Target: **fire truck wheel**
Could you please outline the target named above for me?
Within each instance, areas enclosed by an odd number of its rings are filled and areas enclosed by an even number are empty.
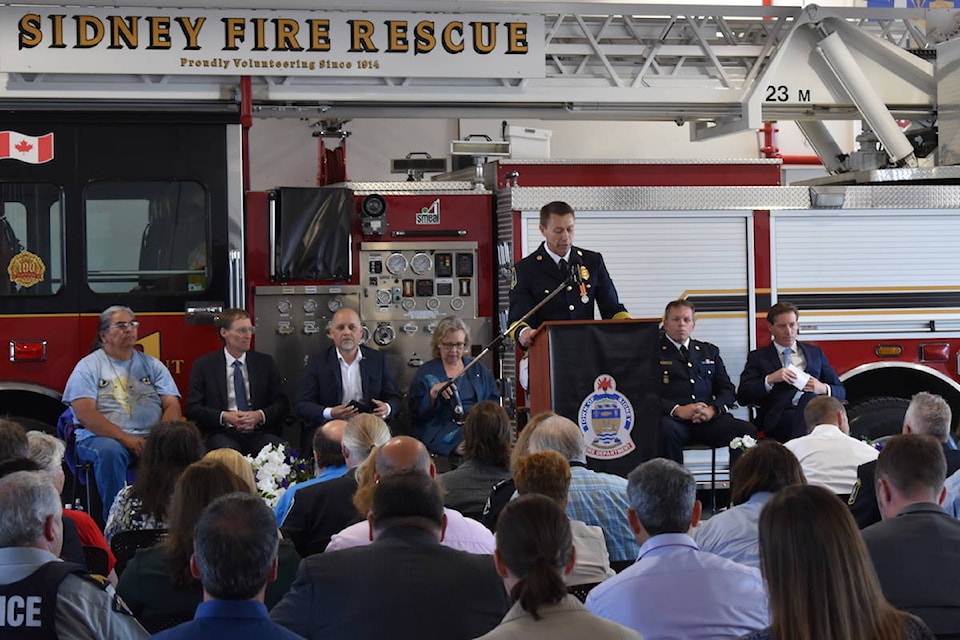
[[[901,433],[904,415],[909,404],[909,399],[893,397],[877,397],[860,402],[847,409],[847,413],[850,427],[850,435],[859,439],[866,438],[874,440],[884,436],[893,435]]]

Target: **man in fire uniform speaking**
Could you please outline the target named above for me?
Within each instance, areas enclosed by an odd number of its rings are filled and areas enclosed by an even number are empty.
[[[630,317],[624,306],[620,303],[616,289],[600,253],[573,246],[575,219],[574,210],[566,202],[554,201],[541,208],[539,229],[545,240],[538,249],[515,264],[509,299],[509,321],[511,325],[522,317],[559,285],[575,274],[575,280],[529,319],[514,329],[512,336],[524,349],[529,347],[540,324],[546,321],[594,319],[594,303],[599,307],[601,317],[605,319],[626,319]]]

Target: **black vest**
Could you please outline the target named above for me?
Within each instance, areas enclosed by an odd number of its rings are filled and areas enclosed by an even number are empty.
[[[56,640],[55,617],[58,590],[61,583],[67,576],[74,573],[84,575],[88,572],[81,566],[73,563],[52,561],[43,565],[24,579],[5,585],[0,585],[0,640]]]

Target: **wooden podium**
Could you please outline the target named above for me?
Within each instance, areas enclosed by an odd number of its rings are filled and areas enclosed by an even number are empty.
[[[658,367],[659,320],[594,320],[590,321],[560,321],[543,323],[529,351],[530,401],[531,416],[549,410],[573,420],[580,428],[585,440],[588,467],[625,476],[638,464],[657,455],[660,419]]]

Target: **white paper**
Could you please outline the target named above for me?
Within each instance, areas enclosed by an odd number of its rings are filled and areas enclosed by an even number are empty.
[[[806,372],[793,364],[791,364],[786,368],[796,374],[796,378],[792,385],[799,390],[803,390],[811,376]]]

